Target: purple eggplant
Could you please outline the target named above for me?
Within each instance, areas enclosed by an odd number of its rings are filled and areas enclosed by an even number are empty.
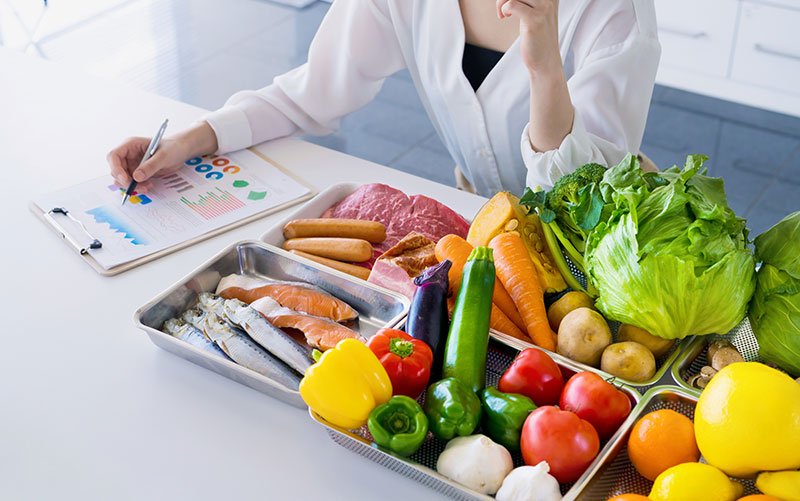
[[[445,260],[424,270],[413,282],[418,286],[412,299],[406,323],[406,332],[413,337],[422,341],[429,345],[434,355],[433,367],[441,367],[449,324],[447,305],[447,296],[449,288],[448,273],[452,264],[450,260]]]

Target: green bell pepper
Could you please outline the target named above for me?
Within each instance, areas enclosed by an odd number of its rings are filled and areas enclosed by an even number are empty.
[[[419,404],[408,396],[398,395],[392,397],[385,403],[374,408],[368,418],[367,424],[375,443],[405,457],[409,456],[417,451],[427,436],[428,428],[428,419]]]
[[[487,387],[481,393],[481,399],[483,406],[483,431],[496,442],[511,450],[520,450],[520,437],[523,424],[530,413],[537,408],[533,401],[524,395],[513,393],[503,393],[494,387]]]
[[[454,378],[446,378],[430,386],[427,391],[424,405],[424,409],[429,421],[430,431],[438,438],[444,440],[451,440],[455,435],[464,436],[471,435],[480,422],[481,412],[481,403],[477,395],[465,384]]]

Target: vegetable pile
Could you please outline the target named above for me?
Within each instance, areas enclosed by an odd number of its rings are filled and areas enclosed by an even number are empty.
[[[474,490],[508,500],[530,499],[524,493],[537,492],[542,499],[561,499],[559,483],[575,482],[598,455],[601,442],[614,434],[631,411],[630,397],[596,374],[579,371],[565,383],[561,367],[544,351],[531,347],[520,352],[499,380],[498,387],[485,387],[490,319],[494,313],[495,286],[511,299],[503,303],[514,308],[527,337],[553,348],[554,338],[544,306],[541,284],[524,242],[519,235],[502,231],[485,246],[472,249],[465,261],[452,264],[446,259],[422,273],[412,304],[414,313],[407,333],[394,329],[381,329],[364,344],[349,338],[322,355],[300,384],[300,394],[310,407],[332,425],[354,430],[366,424],[376,445],[400,457],[413,456],[430,434],[447,445],[436,461],[439,473]],[[442,309],[449,286],[456,295],[449,328],[442,323]],[[510,451],[519,451],[526,465],[515,470]],[[428,343],[444,350],[439,361]],[[462,272],[448,279],[448,271],[455,269]],[[415,400],[425,390],[424,405]],[[471,248],[467,242],[451,244]],[[450,248],[448,255],[460,259]]]
[[[505,500],[561,499],[561,484],[577,481],[595,460],[604,441],[625,436],[619,430],[631,412],[631,398],[612,383],[615,377],[629,384],[653,385],[658,364],[684,336],[727,332],[742,321],[748,307],[764,360],[800,375],[800,211],[757,238],[755,255],[749,246],[747,224],[728,207],[722,179],[707,177],[702,155],[689,155],[683,168],[645,174],[631,154],[613,168],[588,163],[558,181],[549,193],[528,190],[521,200],[507,192],[498,193],[481,208],[466,236],[446,235],[435,244],[436,265],[425,269],[416,279],[406,330],[381,329],[364,345],[350,338],[324,354],[299,385],[301,394],[310,407],[332,425],[350,429],[367,426],[377,446],[397,456],[411,457],[431,439],[446,444],[436,463],[437,472],[473,490]],[[686,492],[712,489],[734,491],[738,488],[702,448],[709,442],[727,458],[762,459],[755,453],[744,454],[741,442],[711,432],[712,442],[695,439],[698,424],[715,417],[703,416],[701,399],[695,424],[672,410],[653,413],[640,420],[628,439],[628,454],[638,472],[655,483],[651,496],[659,500],[673,482]],[[518,353],[495,387],[486,387],[489,328],[530,346]],[[698,388],[723,386],[722,375],[744,370],[741,353],[718,342],[697,378]],[[724,423],[748,423],[771,405],[770,394],[743,397],[736,398],[746,404],[770,397],[754,408],[743,407]],[[547,355],[549,351],[602,371],[575,372]],[[708,404],[708,409],[734,409],[732,396]],[[586,276],[585,286],[577,281],[564,256]],[[614,335],[607,319],[623,323]],[[526,465],[515,469],[512,457],[521,457]],[[701,450],[711,466],[697,464]],[[769,469],[765,459],[753,472]],[[763,264],[756,276],[756,254]],[[798,387],[784,391],[797,397]],[[786,377],[780,385],[796,384]],[[777,433],[776,444],[788,433]],[[436,449],[427,447],[420,458]],[[795,468],[793,462],[777,469]]]
[[[629,155],[618,165],[605,171],[600,181],[596,179],[599,168],[591,167],[592,176],[585,176],[572,180],[568,186],[559,183],[548,195],[529,194],[522,201],[541,210],[543,221],[548,222],[567,237],[560,239],[570,257],[582,264],[590,282],[597,288],[597,308],[609,318],[637,326],[659,337],[673,339],[693,335],[727,332],[742,320],[755,286],[753,253],[747,246],[746,220],[736,216],[727,204],[722,178],[709,178],[701,167],[708,157],[690,154],[683,169],[673,168],[657,173],[643,173],[635,156]],[[585,248],[582,254],[577,246],[585,237]]]
[[[757,274],[757,285],[749,310],[750,321],[760,347],[759,355],[766,361],[774,363],[795,376],[800,376],[800,259],[800,211],[791,214],[755,239],[756,253],[762,264]]]

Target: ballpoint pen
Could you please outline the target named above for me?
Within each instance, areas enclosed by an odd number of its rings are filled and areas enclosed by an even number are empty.
[[[166,129],[168,123],[168,119],[165,119],[156,134],[152,139],[140,162],[139,167],[150,158],[154,155],[160,143],[160,141]],[[124,205],[125,201],[132,195],[138,183],[132,178],[131,182],[126,190],[121,204]]]

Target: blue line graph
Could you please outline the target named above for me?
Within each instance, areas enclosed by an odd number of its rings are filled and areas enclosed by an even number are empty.
[[[149,241],[136,231],[130,228],[125,220],[125,217],[115,213],[114,209],[108,206],[102,206],[85,211],[97,221],[95,222],[107,224],[114,232],[122,233],[125,239],[129,239],[133,245],[148,245]]]

